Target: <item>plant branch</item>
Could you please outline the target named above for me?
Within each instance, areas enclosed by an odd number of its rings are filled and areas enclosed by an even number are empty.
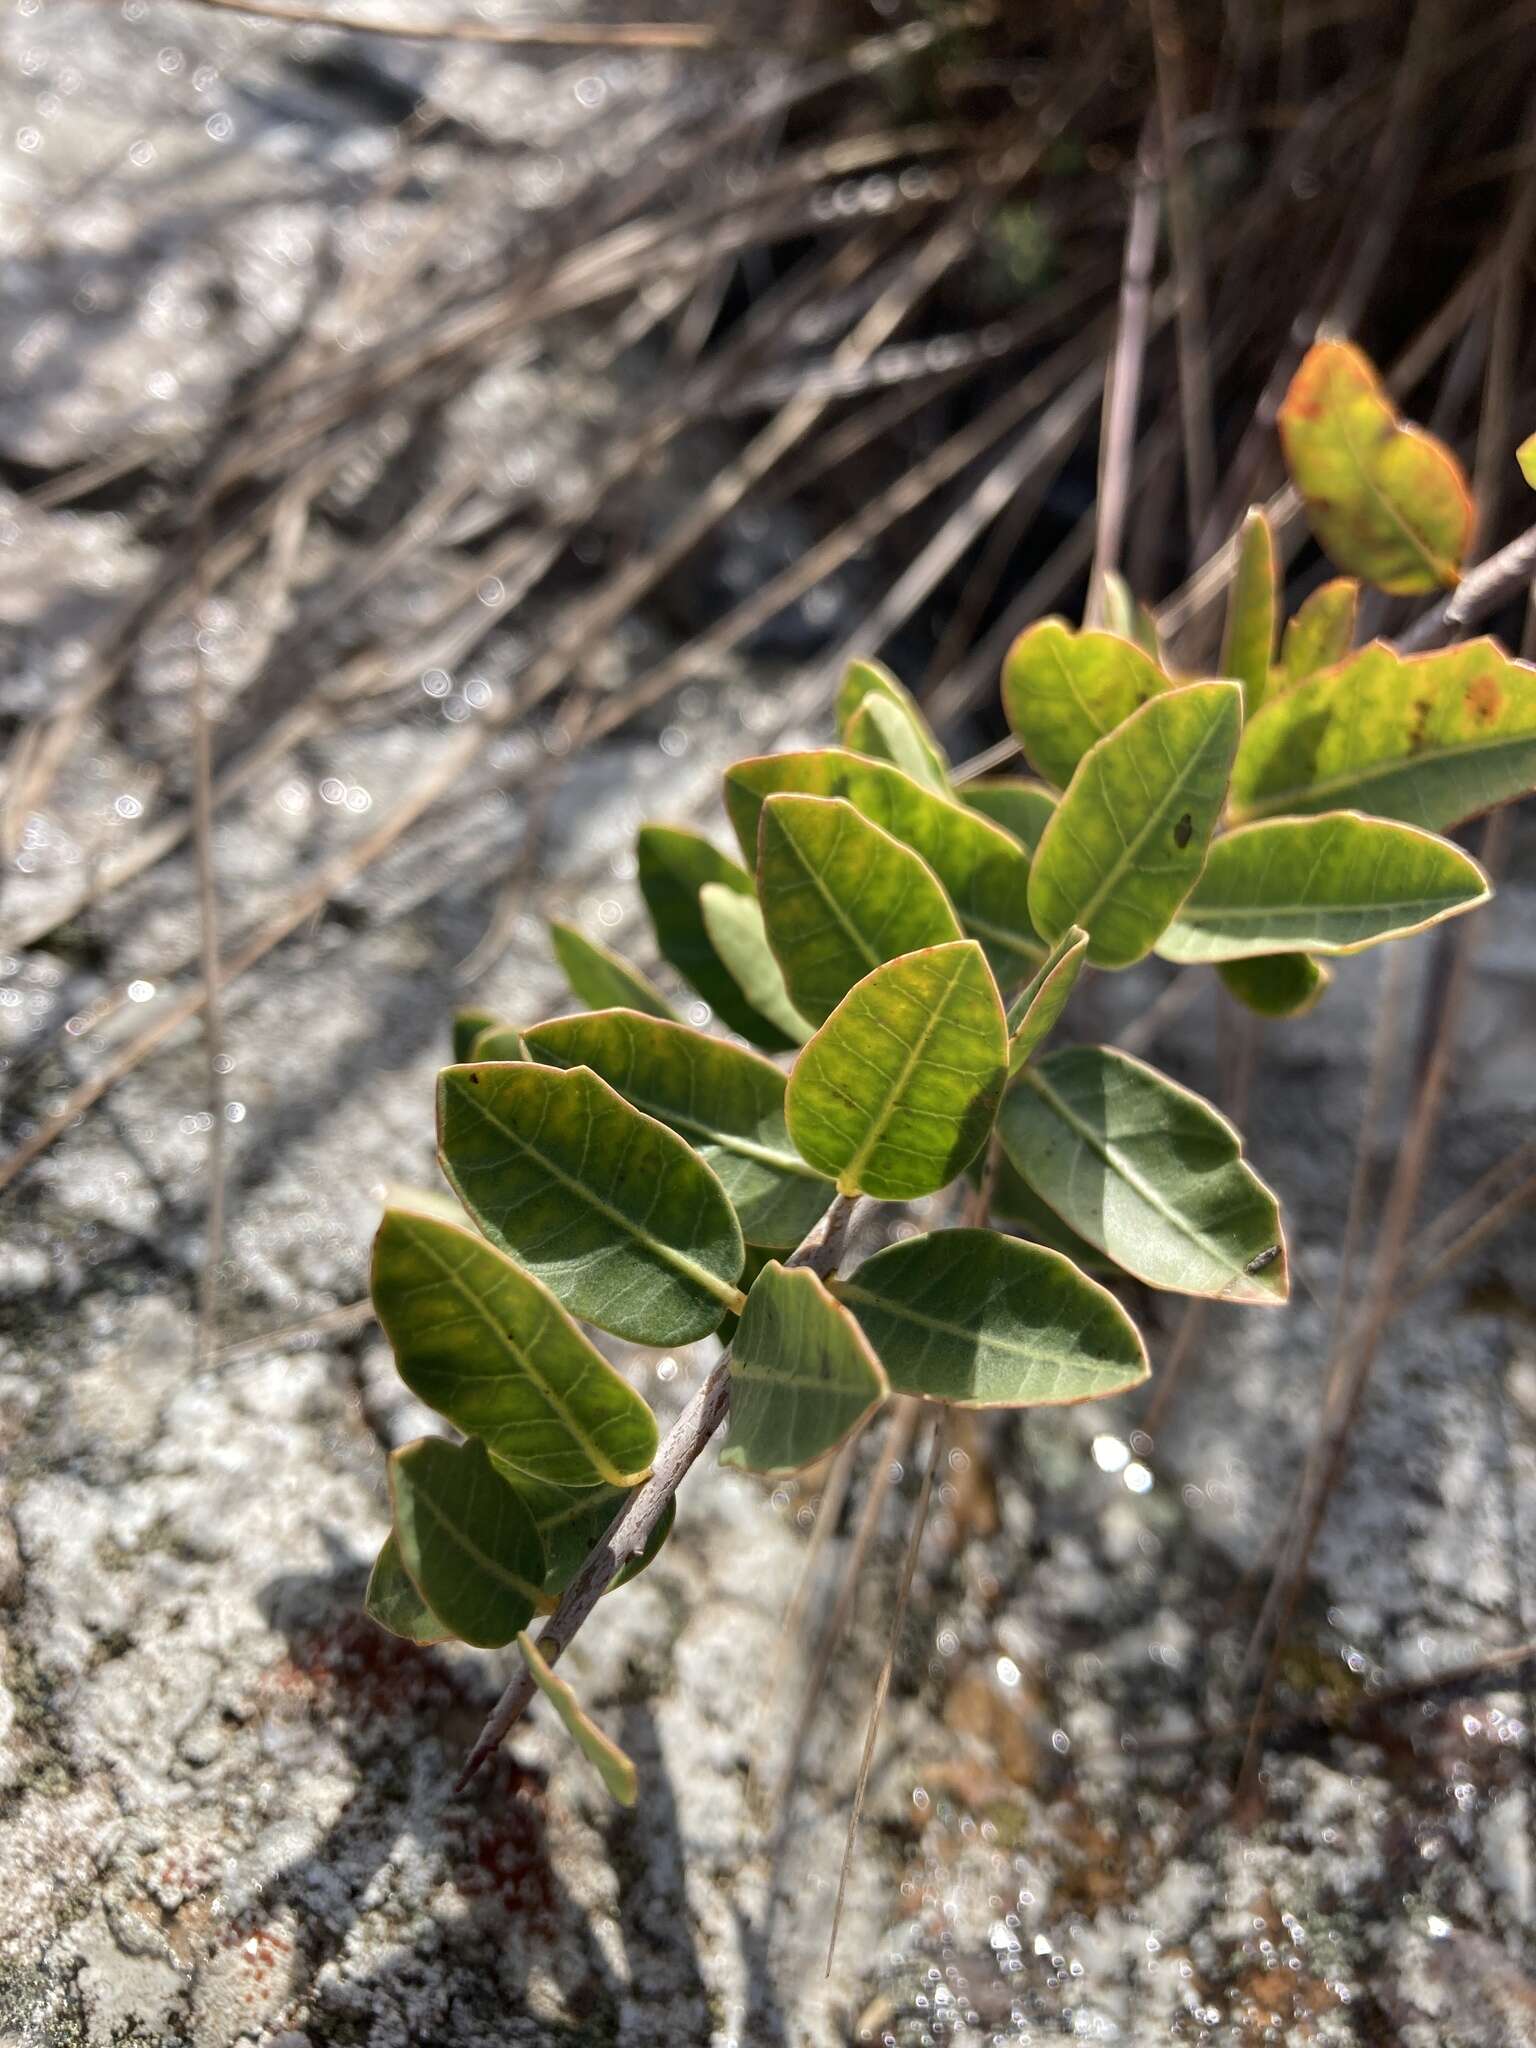
[[[1412,652],[1435,647],[1486,618],[1519,589],[1536,579],[1536,523],[1466,574],[1453,592],[1413,622],[1395,643],[1400,652]]]
[[[642,1554],[666,1507],[728,1414],[730,1394],[730,1351],[728,1347],[660,1446],[650,1478],[628,1499],[608,1531],[589,1554],[536,1639],[545,1662],[553,1665],[587,1620],[607,1586],[628,1559]],[[535,1688],[531,1670],[525,1665],[505,1688],[453,1786],[454,1794],[466,1787],[531,1702]],[[821,1273],[833,1272],[841,1258],[857,1199],[840,1195],[786,1263]]]
[[[595,22],[547,20],[501,24],[469,18],[447,20],[378,18],[346,8],[284,4],[282,0],[195,0],[202,6],[302,27],[323,27],[411,40],[478,43],[504,46],[697,50],[723,47],[735,41],[717,26],[704,22]]]

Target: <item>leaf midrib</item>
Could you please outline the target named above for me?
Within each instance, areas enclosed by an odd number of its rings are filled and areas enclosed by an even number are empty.
[[[1073,1370],[1090,1373],[1097,1368],[1087,1365],[1073,1365],[1057,1353],[1043,1352],[1019,1340],[999,1336],[922,1311],[849,1282],[837,1281],[834,1292],[841,1301],[862,1303],[900,1320],[911,1322],[923,1328],[1029,1361],[1036,1367],[1047,1365],[1056,1370]],[[1104,1366],[1096,1369],[1107,1373],[1117,1368]]]
[[[1245,1264],[1234,1261],[1215,1241],[1191,1227],[1129,1163],[1107,1139],[1101,1138],[1042,1077],[1040,1070],[1026,1064],[1019,1078],[1121,1179],[1184,1239],[1206,1251],[1238,1280],[1249,1280]]]
[[[535,1386],[604,1479],[613,1486],[630,1487],[645,1477],[650,1467],[638,1473],[622,1473],[601,1451],[574,1417],[546,1378],[536,1368],[530,1355],[521,1349],[488,1311],[484,1302],[462,1280],[458,1270],[450,1267],[431,1244],[419,1235],[415,1239],[419,1249],[437,1266],[444,1279],[461,1296],[489,1330],[500,1348]],[[614,1370],[593,1347],[592,1358],[608,1372]],[[621,1381],[627,1393],[629,1383]]]
[[[516,1146],[534,1160],[554,1178],[633,1239],[728,1307],[734,1313],[738,1313],[745,1299],[737,1285],[725,1282],[685,1254],[656,1238],[557,1165],[518,1132],[504,1124],[482,1100],[466,1096],[461,1098]]]
[[[1347,401],[1339,407],[1338,422],[1340,437],[1366,490],[1419,559],[1442,586],[1453,585],[1460,579],[1455,565],[1437,555],[1427,540],[1411,527],[1372,476],[1357,447],[1350,428]],[[1382,397],[1379,401],[1389,414],[1395,434],[1413,438],[1402,422],[1394,416],[1389,403]]]
[[[837,1187],[844,1193],[859,1192],[853,1184],[854,1176],[861,1172],[893,1121],[897,1103],[941,1022],[943,1012],[966,970],[968,960],[961,957],[943,990],[931,1007],[921,1032],[905,1053],[897,1079],[886,1095],[884,1114],[872,1125],[868,1136],[838,1176]]]
[[[536,1587],[485,1553],[460,1525],[451,1520],[438,1505],[429,1490],[416,1483],[412,1489],[414,1504],[419,1512],[424,1512],[457,1546],[463,1550],[493,1578],[522,1595],[537,1609],[543,1598],[543,1587]]]
[[[1186,757],[1176,780],[1168,786],[1163,797],[1150,813],[1142,826],[1131,841],[1122,841],[1120,856],[1111,866],[1093,895],[1073,912],[1070,921],[1092,931],[1092,920],[1112,891],[1118,886],[1148,838],[1161,827],[1169,813],[1178,808],[1191,781],[1204,766],[1213,744],[1221,739],[1221,720],[1213,718],[1196,750]]]

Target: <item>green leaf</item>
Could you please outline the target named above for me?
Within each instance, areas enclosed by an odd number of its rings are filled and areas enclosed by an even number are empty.
[[[718,884],[707,884],[700,890],[700,905],[706,929],[722,961],[753,1008],[797,1044],[803,1044],[815,1027],[795,1009],[785,984],[783,972],[769,944],[762,909],[755,895],[745,896]]]
[[[1250,716],[1259,708],[1268,688],[1274,656],[1277,612],[1277,569],[1273,534],[1264,512],[1256,508],[1249,511],[1240,538],[1237,567],[1230,592],[1220,659],[1220,675],[1242,683],[1246,713]]]
[[[1244,733],[1233,775],[1231,811],[1240,820],[1353,808],[1438,831],[1529,791],[1536,782],[1536,669],[1509,659],[1493,640],[1484,638],[1409,658],[1380,642],[1289,690],[1265,708]]]
[[[635,1107],[680,1133],[711,1167],[735,1209],[746,1241],[777,1247],[795,1247],[824,1212],[835,1190],[800,1158],[790,1141],[784,1118],[785,1077],[762,1056],[683,1026],[620,1009],[556,1019],[532,1028],[526,1038],[533,1057],[558,1067],[588,1067]]]
[[[723,1024],[767,1051],[789,1048],[796,1040],[753,1008],[718,952],[704,920],[699,891],[710,883],[748,897],[754,893],[750,875],[699,834],[676,828],[652,825],[642,828],[637,840],[639,881],[662,954],[696,988]]]
[[[544,1593],[549,1600],[559,1597],[635,1490],[610,1487],[563,1488],[546,1485],[510,1468],[498,1467],[515,1487],[532,1516],[544,1547],[547,1563]],[[676,1502],[669,1502],[640,1558],[631,1558],[608,1584],[607,1592],[615,1591],[647,1568],[662,1548],[673,1525]]]
[[[1005,1152],[1025,1182],[1072,1228],[1122,1268],[1155,1288],[1267,1306],[1285,1301],[1290,1283],[1276,1198],[1243,1162],[1238,1134],[1208,1103],[1127,1054],[1100,1047],[1071,1047],[1024,1067],[1006,1095],[997,1126]]]
[[[550,1667],[534,1640],[525,1631],[517,1635],[517,1645],[536,1685],[548,1700],[580,1750],[597,1771],[611,1797],[623,1807],[635,1805],[639,1788],[635,1765],[625,1752],[597,1727],[584,1710],[570,1684]]]
[[[1344,660],[1352,648],[1357,617],[1360,585],[1352,578],[1336,578],[1310,593],[1284,628],[1279,668],[1271,692],[1287,689],[1311,675]]]
[[[987,1229],[949,1229],[895,1243],[863,1263],[849,1280],[833,1282],[832,1292],[855,1313],[897,1392],[970,1407],[1060,1405],[1117,1394],[1144,1381],[1149,1373],[1145,1349],[1135,1327],[1112,1295],[1058,1254]]]
[[[716,1176],[675,1133],[635,1109],[586,1068],[563,1072],[539,1064],[448,1067],[438,1081],[439,1154],[448,1178],[481,1231],[546,1284],[569,1311],[617,1335],[657,1346],[688,1343],[712,1332],[726,1308],[736,1308],[744,1245],[737,1219]]]
[[[526,1057],[521,1034],[511,1025],[493,1024],[480,1032],[474,1040],[464,1060],[473,1062],[519,1060]]]
[[[460,1640],[477,1647],[498,1647],[512,1640],[544,1604],[545,1559],[536,1526],[514,1487],[494,1467],[483,1444],[475,1440],[458,1446],[439,1438],[424,1438],[393,1452],[389,1462],[395,1533],[403,1566],[424,1602]]]
[[[1043,783],[1030,778],[995,777],[978,779],[960,786],[956,793],[966,805],[987,817],[1017,840],[1032,855],[1058,803],[1057,795]]]
[[[1069,926],[1045,962],[1008,1011],[1010,1074],[1016,1073],[1057,1023],[1087,958],[1088,934],[1079,926]]]
[[[1477,906],[1489,898],[1488,882],[1476,862],[1451,843],[1416,828],[1348,811],[1295,819],[1278,819],[1238,828],[1215,842],[1200,881],[1157,946],[1162,957],[1182,963],[1212,963],[1286,951],[1345,955],[1416,931]]]
[[[948,776],[934,766],[929,746],[913,715],[900,705],[883,696],[868,696],[840,733],[846,747],[854,752],[891,763],[920,783],[947,794],[949,789]]]
[[[477,1038],[487,1030],[500,1025],[502,1021],[495,1012],[486,1009],[470,1007],[455,1011],[452,1023],[452,1045],[453,1057],[456,1062],[466,1060]]]
[[[1306,953],[1283,953],[1222,962],[1216,972],[1234,998],[1258,1014],[1272,1019],[1303,1015],[1318,1003],[1333,978],[1332,970]]]
[[[1371,363],[1347,342],[1315,343],[1297,369],[1277,421],[1288,470],[1306,506],[1314,534],[1336,565],[1394,595],[1417,594],[1455,583],[1473,531],[1473,502],[1459,464],[1439,440],[1400,420]]]
[[[1526,483],[1536,490],[1536,433],[1523,440],[1516,451],[1516,459]]]
[[[380,1549],[371,1571],[365,1597],[365,1612],[391,1634],[428,1646],[450,1639],[451,1632],[428,1607],[403,1567],[396,1537],[392,1529]]]
[[[1104,573],[1102,596],[1104,624],[1112,632],[1135,643],[1160,667],[1164,665],[1164,655],[1154,613],[1147,605],[1135,597],[1123,576],[1118,571],[1110,570]]]
[[[643,1399],[597,1351],[543,1285],[466,1227],[406,1208],[387,1210],[374,1242],[372,1300],[406,1387],[466,1435],[481,1438],[494,1458],[546,1482],[564,1486],[631,1485],[649,1472],[657,1443],[656,1420]]]
[[[555,957],[577,999],[591,1009],[624,1007],[667,1019],[675,1018],[674,1009],[648,979],[610,949],[586,937],[574,926],[551,919],[548,928]]]
[[[956,914],[932,872],[919,857],[844,801],[782,792],[768,798],[761,811],[757,882],[768,940],[782,968],[792,1003],[814,1023],[822,1023],[855,983],[887,959],[962,937]]]
[[[1074,1231],[1030,1188],[1004,1152],[995,1177],[989,1220],[1007,1222],[1025,1239],[1058,1252],[1086,1272],[1108,1279],[1119,1277],[1119,1268],[1098,1246],[1092,1245]],[[978,1183],[979,1172],[974,1166],[967,1177]]]
[[[849,663],[839,688],[835,706],[836,727],[845,744],[856,752],[871,751],[849,733],[861,712],[879,707],[897,714],[895,721],[882,718],[875,729],[877,736],[893,734],[901,752],[886,752],[883,745],[873,749],[922,782],[944,791],[948,786],[948,760],[912,695],[891,671],[878,662],[856,660]],[[920,769],[909,766],[902,754],[913,755],[921,757]]]
[[[1006,1067],[1006,1035],[1001,1001],[981,950],[974,941],[960,941],[911,954],[878,968],[855,987],[798,1056],[785,1100],[790,1133],[804,1157],[837,1180],[840,1191],[902,1201],[945,1187],[975,1156],[992,1125]]]
[[[1088,748],[1123,723],[1141,705],[1171,687],[1170,680],[1140,647],[1116,634],[1094,630],[1075,632],[1058,618],[1046,618],[1019,635],[1004,660],[1001,698],[1008,723],[1033,767],[1049,781],[1065,789]]]
[[[1226,791],[1241,728],[1241,689],[1236,683],[1221,681],[1187,685],[1151,699],[1085,755],[1037,850],[1029,880],[1029,911],[1036,928],[1053,943],[1075,924],[1089,931],[1088,962],[1101,967],[1127,967],[1149,952],[1198,878]]]
[[[760,809],[768,795],[781,791],[843,799],[925,861],[947,894],[965,930],[982,944],[1005,987],[1028,977],[1048,951],[1030,925],[1025,905],[1029,864],[1027,854],[1014,838],[971,809],[942,797],[889,766],[839,749],[765,756],[736,763],[725,776],[726,807],[740,843],[751,859],[757,858]]]
[[[833,1298],[820,1279],[807,1268],[787,1268],[774,1261],[766,1266],[750,1292],[730,1354],[731,1401],[728,1434],[719,1462],[768,1475],[799,1470],[834,1449],[888,1393],[885,1371],[852,1317]]]

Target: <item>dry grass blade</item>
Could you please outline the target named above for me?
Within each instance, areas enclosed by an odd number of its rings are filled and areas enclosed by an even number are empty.
[[[1192,551],[1197,548],[1215,495],[1216,462],[1204,266],[1194,192],[1184,154],[1182,134],[1183,40],[1174,0],[1151,0],[1150,16],[1175,282],[1180,408],[1184,440],[1187,527]]]
[[[533,48],[620,48],[698,51],[740,46],[728,32],[706,22],[599,22],[546,20],[500,24],[472,19],[434,20],[425,17],[383,18],[343,7],[303,7],[286,0],[179,0],[179,4],[189,4],[299,27],[325,27],[410,40],[458,42]]]
[[[850,1812],[831,1923],[824,1974],[831,1975],[849,1875],[881,1718],[890,1684],[945,1437],[945,1419],[941,1411],[934,1424],[919,1498],[915,1509],[885,1655],[874,1694],[852,1807]]]
[[[1103,624],[1106,578],[1119,567],[1127,507],[1144,361],[1149,334],[1152,271],[1157,247],[1158,188],[1148,171],[1144,149],[1133,185],[1125,239],[1114,350],[1105,391],[1098,474],[1097,529],[1084,623],[1090,627]]]

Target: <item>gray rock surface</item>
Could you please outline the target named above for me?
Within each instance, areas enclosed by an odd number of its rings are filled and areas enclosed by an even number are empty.
[[[560,1004],[538,917],[553,909],[646,958],[629,842],[642,815],[719,820],[713,778],[731,754],[784,738],[792,632],[635,730],[572,758],[558,720],[492,735],[456,799],[232,990],[226,1003],[228,1216],[217,1355],[200,1359],[195,1313],[210,1135],[196,1031],[144,1062],[5,1197],[0,1244],[0,2040],[31,2044],[560,2044],[753,2048],[1098,2041],[1507,2048],[1536,2041],[1536,1853],[1532,1838],[1530,1666],[1373,1703],[1373,1697],[1536,1636],[1536,1383],[1527,1230],[1514,1230],[1392,1326],[1293,1639],[1297,1687],[1327,1689],[1345,1728],[1284,1727],[1267,1747],[1265,1819],[1245,1834],[1229,1818],[1237,1664],[1318,1405],[1378,969],[1352,962],[1315,1016],[1267,1034],[1245,1129],[1290,1218],[1298,1299],[1283,1316],[1214,1311],[1158,1443],[1137,1440],[1141,1401],[962,1431],[952,1447],[878,1757],[833,1976],[822,1960],[857,1752],[915,1486],[899,1489],[778,1826],[768,1800],[802,1670],[768,1696],[817,1494],[697,1467],[663,1558],[600,1612],[569,1658],[586,1702],[641,1766],[640,1807],[620,1815],[541,1712],[466,1797],[448,1789],[508,1662],[394,1643],[360,1615],[365,1571],[384,1530],[383,1453],[425,1426],[357,1304],[383,1187],[431,1178],[431,1090],[462,963],[498,920],[507,940],[471,993],[517,1018]],[[0,349],[27,374],[0,397],[0,451],[25,474],[90,460],[105,428],[171,443],[216,419],[240,375],[303,321],[342,183],[377,166],[400,101],[426,79],[466,132],[442,140],[466,264],[499,205],[538,213],[605,143],[595,103],[637,120],[668,88],[666,61],[568,68],[308,38],[299,68],[247,22],[131,5],[21,9],[4,27],[6,125],[39,133],[6,173],[37,225],[10,229]],[[382,692],[368,716],[324,727],[219,816],[220,893],[245,930],[330,852],[357,839],[458,727],[481,716],[538,636],[537,608],[492,650]],[[0,993],[13,1138],[184,984],[197,949],[195,876],[180,854],[66,929],[7,949]],[[93,867],[157,817],[160,765],[185,744],[189,641],[169,628],[90,727],[19,849],[6,915],[43,932]],[[118,513],[0,502],[0,620],[16,642],[0,710],[32,716],[152,565]],[[1426,1214],[1531,1132],[1536,913],[1527,839],[1486,922]],[[434,460],[480,465],[464,531],[579,484],[616,398],[573,341],[568,356],[501,363],[461,405]],[[219,708],[239,716],[262,595],[253,583],[202,649]],[[1157,1048],[1181,1079],[1219,1093],[1224,1045],[1209,988]],[[403,628],[455,567],[453,536],[424,546],[376,595],[372,629]],[[707,1369],[709,1346],[625,1362],[666,1418]],[[1161,982],[1153,969],[1095,989],[1079,1028],[1113,1033],[1136,1020]],[[592,654],[619,681],[667,644],[659,606]],[[333,499],[366,526],[391,468],[388,446],[363,450]],[[341,518],[309,536],[317,584],[353,560]],[[517,878],[540,784],[558,779],[532,882]],[[524,145],[509,184],[477,162],[474,137]],[[762,535],[728,534],[712,570],[728,588]],[[1158,1361],[1172,1348],[1177,1306],[1142,1300]],[[1401,1136],[1401,1086],[1377,1147],[1384,1168]],[[388,205],[341,235],[401,230]],[[662,505],[697,481],[668,471],[654,485]]]

